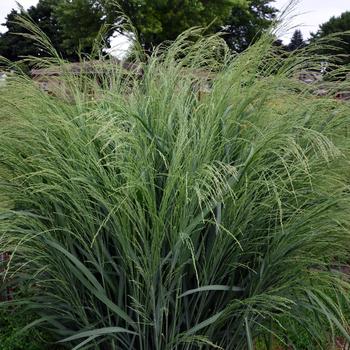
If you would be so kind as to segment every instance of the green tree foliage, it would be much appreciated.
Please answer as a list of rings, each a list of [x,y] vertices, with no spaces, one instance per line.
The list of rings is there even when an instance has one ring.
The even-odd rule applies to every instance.
[[[77,52],[83,52],[90,53],[92,47],[101,27],[104,23],[102,10],[94,2],[87,0],[75,0],[71,1],[61,0],[40,0],[38,4],[29,8],[27,13],[32,19],[35,24],[46,34],[51,41],[54,48],[61,53],[64,58],[71,60],[77,60]],[[18,11],[13,9],[7,17],[5,25],[9,30],[0,36],[0,55],[14,61],[21,59],[21,57],[29,55],[39,57],[43,55],[42,50],[29,38],[15,34],[22,33],[27,33],[27,30],[17,23],[17,16],[26,14],[23,8]]]
[[[185,30],[195,26],[209,26],[209,31],[213,32],[218,31],[225,33],[225,40],[234,51],[241,51],[248,47],[251,42],[258,38],[260,33],[267,28],[275,17],[277,10],[269,5],[272,0],[253,0],[248,3],[244,0],[219,0],[215,1],[197,0],[121,0],[117,1],[105,0],[40,0],[37,6],[32,6],[27,12],[39,27],[51,40],[54,47],[66,58],[73,60],[77,59],[77,52],[90,53],[101,28],[104,24],[114,24],[118,31],[122,33],[130,29],[126,24],[125,17],[129,18],[142,44],[147,51],[165,41],[173,40]],[[0,37],[0,54],[12,60],[17,60],[22,56],[30,55],[41,56],[40,50],[27,38],[19,38],[12,33],[23,32],[23,28],[13,22],[22,11],[13,10],[7,18],[6,25],[9,31]],[[108,38],[112,34],[112,30],[103,37],[108,46]]]
[[[240,52],[247,48],[251,43],[258,39],[261,33],[269,27],[276,16],[277,11],[274,7],[270,6],[271,0],[253,0],[249,2],[248,7],[244,7],[238,4],[234,6],[231,11],[231,14],[222,31],[226,34],[225,39],[230,48],[238,52]]]
[[[184,1],[177,0],[173,1],[166,0],[161,1],[147,0],[118,0],[121,9],[131,21],[138,33],[139,39],[143,44],[145,48],[150,50],[153,46],[157,45],[167,40],[174,40],[180,33],[189,28],[195,26],[206,26],[212,23],[211,30],[225,32],[225,40],[232,49],[236,51],[242,51],[248,47],[251,42],[258,38],[260,33],[271,25],[272,20],[275,18],[277,10],[269,5],[272,1],[270,0],[253,0],[248,2],[244,1],[234,0],[203,1],[203,0],[192,1],[188,0]],[[113,7],[109,0],[99,0],[108,13],[113,13]],[[116,14],[113,19],[120,24],[124,23],[120,17]]]
[[[348,31],[350,30],[350,11],[348,11],[341,14],[341,15],[337,17],[333,16],[330,20],[323,24],[321,24],[319,29],[315,36],[318,37],[322,37],[335,33],[343,32]]]
[[[240,9],[246,7],[246,0],[218,0],[214,1],[200,0],[120,0],[118,2],[122,11],[131,21],[138,34],[139,39],[146,49],[151,51],[152,47],[156,46],[165,41],[174,39],[185,30],[195,26],[200,26],[204,27],[212,24],[212,31],[226,23],[231,13],[233,8]],[[105,7],[107,13],[113,13],[114,6],[113,2],[101,0],[101,4]],[[119,24],[123,23],[120,16],[120,12],[116,13],[114,19]]]
[[[318,32],[312,35],[312,41],[329,37],[335,34],[339,34],[339,40],[335,43],[333,38],[329,38],[330,45],[327,50],[323,49],[323,53],[330,55],[338,54],[340,59],[340,63],[345,64],[350,63],[350,34],[344,32],[350,31],[350,11],[348,11],[343,13],[337,17],[333,16],[330,20],[321,25],[320,26]]]
[[[44,53],[34,44],[33,40],[16,34],[27,32],[22,26],[18,24],[16,19],[18,15],[24,14],[24,9],[18,10],[12,10],[10,14],[6,17],[6,21],[4,24],[7,28],[9,30],[0,36],[0,54],[10,60],[15,61],[19,59],[23,56],[31,55],[34,56],[40,56]],[[28,9],[27,13],[44,33],[51,39],[52,44],[56,49],[60,50],[60,33],[58,26],[57,19],[54,14],[54,8],[57,1],[53,0],[40,0],[37,6],[33,6]]]
[[[94,1],[88,0],[61,0],[57,5],[55,9],[55,15],[57,19],[61,33],[62,40],[61,45],[62,49],[66,51],[68,55],[73,55],[78,51],[85,53],[90,53],[97,37],[104,23],[104,14],[100,5]]]
[[[287,48],[290,51],[294,51],[298,49],[300,49],[306,46],[306,44],[303,38],[303,36],[301,30],[297,29],[294,32],[290,42]]]

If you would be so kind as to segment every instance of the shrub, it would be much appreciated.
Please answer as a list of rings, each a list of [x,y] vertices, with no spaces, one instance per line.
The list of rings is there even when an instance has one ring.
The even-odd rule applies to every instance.
[[[37,330],[30,329],[26,331],[22,331],[27,324],[34,320],[28,315],[23,318],[22,312],[18,313],[14,310],[10,311],[8,310],[6,311],[0,311],[0,350],[41,350],[48,349],[52,350],[57,348],[51,344],[47,346],[44,345],[49,341],[49,338],[39,331]]]
[[[107,74],[100,71],[93,76],[75,76],[64,67],[65,94],[54,96],[45,95],[33,82],[20,75],[11,81],[2,96],[0,118],[7,121],[0,130],[0,166],[6,169],[7,178],[0,182],[0,191],[13,205],[12,209],[2,209],[0,216],[0,240],[13,257],[5,277],[29,288],[35,297],[17,298],[23,309],[35,311],[38,317],[33,325],[41,325],[72,347],[107,349],[254,349],[254,340],[272,336],[285,342],[286,328],[293,322],[303,327],[320,349],[324,347],[324,335],[319,329],[339,332],[349,339],[339,297],[347,299],[348,284],[337,267],[349,258],[349,216],[348,140],[344,131],[350,120],[349,106],[326,98],[316,99],[301,87],[296,95],[291,76],[304,65],[313,65],[317,58],[294,55],[276,68],[276,58],[267,36],[240,56],[230,55],[217,37],[194,39],[196,32],[184,35],[166,49],[160,49],[150,58],[135,63],[136,70],[126,73],[119,65]],[[215,74],[210,94],[198,94],[195,89],[208,79],[202,70]]]

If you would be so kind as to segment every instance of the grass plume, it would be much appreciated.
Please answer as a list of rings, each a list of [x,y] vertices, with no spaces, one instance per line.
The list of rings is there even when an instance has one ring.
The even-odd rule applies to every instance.
[[[202,39],[198,30],[183,34],[175,43],[157,50],[152,57],[135,62],[136,70],[126,72],[122,66],[105,61],[103,70],[89,75],[72,75],[59,58],[65,89],[62,95],[50,96],[39,89],[35,83],[20,75],[13,77],[1,94],[0,128],[0,192],[11,204],[0,210],[0,246],[12,253],[5,278],[32,291],[29,297],[15,299],[19,308],[36,311],[38,318],[32,326],[46,327],[71,348],[95,349],[253,349],[255,340],[274,337],[289,345],[286,318],[303,326],[319,348],[325,347],[324,336],[318,328],[349,337],[342,305],[348,298],[349,287],[338,267],[349,260],[349,144],[346,129],[350,121],[349,106],[327,97],[320,99],[311,95],[306,87],[290,78],[302,67],[316,65],[319,58],[304,51],[280,63],[268,35],[241,55],[232,55],[217,36]],[[199,94],[197,88],[206,84],[209,75],[211,80],[211,93]]]

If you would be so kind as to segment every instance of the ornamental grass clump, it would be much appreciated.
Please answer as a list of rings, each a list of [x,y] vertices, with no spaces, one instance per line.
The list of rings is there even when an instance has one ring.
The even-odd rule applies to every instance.
[[[202,38],[199,31],[191,31],[166,47],[158,48],[151,57],[138,56],[129,69],[109,61],[91,62],[96,68],[76,75],[60,58],[37,62],[41,67],[54,63],[60,67],[60,88],[52,95],[42,91],[35,82],[18,73],[1,92],[0,127],[0,195],[8,201],[0,210],[0,248],[12,254],[2,279],[17,286],[11,307],[36,313],[37,319],[28,327],[42,327],[71,349],[138,349],[143,350],[188,349],[254,349],[256,341],[269,348],[273,341],[292,346],[292,329],[304,329],[317,349],[322,349],[338,335],[348,338],[348,320],[343,306],[348,300],[349,286],[341,267],[349,261],[350,223],[349,183],[349,143],[346,129],[350,122],[350,106],[327,97],[317,98],[304,85],[292,78],[299,70],[317,64],[319,58],[305,49],[281,62],[267,35],[241,55],[231,55],[218,37]]]

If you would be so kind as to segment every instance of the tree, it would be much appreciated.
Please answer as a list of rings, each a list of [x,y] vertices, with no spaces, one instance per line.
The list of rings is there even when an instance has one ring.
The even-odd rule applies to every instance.
[[[96,1],[90,0],[60,0],[56,6],[54,12],[58,22],[62,40],[61,45],[62,49],[69,55],[75,55],[77,51],[81,51],[83,53],[90,53],[102,27],[105,23],[105,19],[103,9]],[[107,43],[107,37],[105,37],[106,41]]]
[[[152,48],[167,40],[173,40],[185,30],[195,26],[199,26],[203,27],[213,23],[211,29],[214,30],[226,23],[232,12],[232,8],[242,8],[246,7],[246,0],[218,0],[214,1],[202,0],[119,0],[120,8],[131,21],[138,34],[140,40],[146,50],[152,51]],[[112,6],[110,1],[102,0],[99,3],[104,7],[107,14],[114,13],[115,17],[112,20],[120,25],[124,24],[121,19],[120,12],[115,12],[116,8]],[[119,26],[119,31],[123,30],[122,26]]]
[[[72,61],[77,60],[79,51],[86,53],[90,53],[97,35],[103,23],[104,23],[102,9],[95,6],[94,2],[89,0],[39,0],[38,4],[29,8],[27,13],[32,19],[35,24],[49,37],[53,46],[63,57]],[[21,59],[21,57],[29,55],[39,57],[45,53],[31,39],[21,36],[15,34],[29,32],[17,23],[17,15],[25,15],[24,8],[18,11],[13,9],[7,17],[5,25],[9,30],[0,36],[0,55],[14,61]]]
[[[350,30],[350,11],[349,11],[342,13],[340,16],[336,17],[334,16],[330,18],[330,20],[325,23],[320,25],[318,32],[314,35],[313,36],[319,37],[323,37],[331,34],[344,32]]]
[[[350,64],[350,37],[349,33],[343,33],[349,31],[350,31],[350,11],[342,13],[339,17],[331,17],[330,20],[320,25],[319,29],[316,34],[312,34],[312,40],[313,42],[322,38],[338,33],[340,34],[341,41],[337,41],[335,45],[334,39],[330,39],[330,44],[327,48],[323,46],[322,52],[323,54],[334,55],[336,54],[341,55],[339,63],[344,64]],[[331,47],[334,45],[335,47]]]
[[[306,46],[306,44],[303,38],[303,36],[301,30],[297,29],[294,32],[290,42],[288,46],[288,50],[290,51],[294,51],[298,49],[300,49]]]
[[[271,26],[273,20],[275,19],[277,11],[274,7],[270,6],[271,0],[253,0],[249,2],[248,8],[237,5],[233,6],[231,10],[231,14],[222,30],[225,35],[224,37],[228,45],[235,51],[240,52],[245,49],[258,38],[262,32]]]
[[[2,24],[8,28],[8,31],[0,35],[0,55],[12,61],[15,61],[19,59],[20,55],[32,54],[35,49],[32,42],[21,37],[17,37],[12,33],[16,32],[16,33],[20,31],[20,28],[13,22],[18,14],[18,11],[12,10],[10,14],[7,15],[6,19],[6,23]]]
[[[173,40],[183,31],[194,26],[206,26],[214,21],[211,30],[223,32],[225,40],[231,48],[237,51],[241,51],[248,47],[260,34],[270,26],[276,15],[278,10],[269,5],[274,0],[253,0],[249,1],[241,0],[218,0],[214,1],[196,0],[165,0],[161,1],[149,0],[120,0],[118,2],[122,11],[127,15],[136,29],[140,39],[146,49],[150,49],[166,40]],[[107,10],[106,13],[113,13],[113,8],[109,0],[100,0],[100,4]],[[119,25],[123,23],[117,15],[113,18]]]
[[[7,28],[9,30],[0,36],[0,55],[1,55],[13,61],[19,60],[22,56],[26,56],[30,55],[34,56],[38,56],[42,55],[42,51],[38,47],[31,39],[18,35],[18,33],[29,33],[22,26],[17,23],[17,15],[24,15],[24,11],[22,8],[20,11],[12,10],[10,14],[6,17],[6,21],[4,24]],[[33,6],[28,9],[27,13],[45,34],[50,38],[54,47],[59,50],[60,48],[60,33],[58,29],[57,19],[54,15],[55,0],[40,0],[37,6]]]
[[[231,48],[237,51],[242,51],[266,29],[274,18],[277,10],[268,5],[272,0],[219,0],[212,1],[203,0],[43,0],[39,0],[38,5],[30,8],[28,12],[35,22],[47,35],[51,40],[55,48],[62,53],[63,57],[73,60],[77,59],[77,51],[89,54],[103,24],[113,24],[120,34],[131,29],[125,26],[126,22],[125,17],[129,18],[145,50],[151,52],[154,47],[166,41],[173,40],[185,30],[195,26],[203,27],[208,26],[210,32],[220,31],[224,33],[225,39]],[[18,25],[11,22],[19,12],[13,10],[5,22],[10,31],[0,36],[0,53],[13,60],[17,60],[21,55],[28,55],[41,56],[41,51],[24,37],[20,41],[10,33],[23,31]],[[105,33],[104,38],[107,43],[112,31]],[[117,1],[120,6],[115,6]]]

